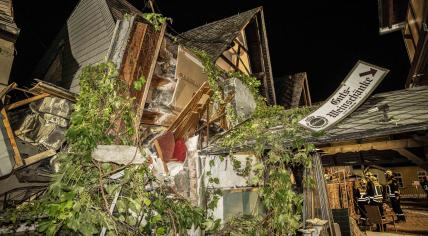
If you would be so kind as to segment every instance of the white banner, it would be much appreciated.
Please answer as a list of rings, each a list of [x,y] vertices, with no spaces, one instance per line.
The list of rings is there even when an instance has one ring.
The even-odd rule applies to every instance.
[[[386,75],[390,71],[388,70],[359,60],[332,96],[329,97],[318,109],[299,121],[299,124],[313,131],[319,131],[324,130],[332,126],[346,117],[362,104],[366,99],[374,90]]]

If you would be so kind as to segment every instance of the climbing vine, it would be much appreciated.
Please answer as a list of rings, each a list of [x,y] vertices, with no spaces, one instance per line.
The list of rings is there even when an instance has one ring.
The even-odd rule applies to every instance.
[[[150,22],[152,24],[156,31],[158,31],[160,30],[162,25],[168,22],[171,23],[172,23],[172,18],[166,17],[161,14],[157,13],[144,13],[143,16],[143,18]]]
[[[140,147],[138,140],[138,130],[134,129],[135,116],[133,109],[133,98],[129,97],[129,88],[119,80],[114,64],[101,64],[96,66],[89,66],[84,69],[80,77],[80,93],[71,118],[71,125],[66,134],[68,147],[60,153],[56,161],[60,166],[59,171],[55,176],[46,194],[39,200],[23,205],[12,214],[13,220],[38,219],[37,230],[47,235],[73,235],[77,234],[86,235],[99,234],[103,228],[107,230],[108,235],[153,235],[186,234],[186,230],[195,227],[201,226],[204,221],[204,213],[202,209],[195,207],[156,177],[152,173],[147,164],[121,166],[110,163],[102,163],[92,159],[91,154],[95,147],[100,144],[109,144],[132,145]],[[140,78],[133,86],[138,89],[143,82],[144,78]],[[113,178],[112,175],[119,175],[119,178]]]
[[[225,104],[222,85],[224,80],[231,78],[237,78],[248,87],[256,102],[257,106],[252,116],[246,121],[241,123],[234,128],[216,144],[230,151],[229,157],[235,170],[240,176],[249,176],[252,171],[254,175],[248,184],[260,186],[259,196],[266,213],[262,215],[237,217],[229,221],[220,229],[212,231],[219,235],[228,235],[232,233],[236,235],[294,235],[301,226],[302,220],[302,207],[303,199],[296,186],[303,183],[295,183],[293,172],[311,167],[311,153],[315,152],[315,146],[305,141],[304,137],[311,134],[299,125],[298,121],[311,111],[307,108],[298,108],[287,110],[280,106],[270,106],[266,104],[265,100],[259,93],[260,81],[253,77],[239,72],[223,73],[214,63],[206,52],[195,50],[195,54],[199,56],[204,66],[204,70],[208,77],[208,83],[214,92],[213,101],[220,104]],[[257,157],[258,163],[252,167],[248,158],[244,165],[233,157],[233,152],[241,150],[250,151]],[[233,119],[237,116],[229,113],[228,119]],[[306,179],[304,183],[311,183],[311,179]],[[228,103],[227,110],[232,108]]]

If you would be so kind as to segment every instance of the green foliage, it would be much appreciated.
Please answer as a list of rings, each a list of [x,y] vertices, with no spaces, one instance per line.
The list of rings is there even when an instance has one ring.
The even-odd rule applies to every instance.
[[[158,31],[160,30],[162,25],[168,22],[172,23],[172,18],[166,17],[161,14],[157,13],[144,13],[143,16],[143,18],[150,22],[152,24],[156,31]]]
[[[204,66],[204,70],[207,75],[210,87],[214,92],[213,99],[215,103],[224,104],[224,96],[222,87],[223,81],[229,78],[238,78],[248,87],[256,101],[257,107],[251,118],[232,129],[227,136],[216,143],[230,150],[229,158],[238,175],[247,176],[253,171],[255,177],[250,180],[249,184],[260,186],[259,196],[267,213],[263,216],[247,216],[235,218],[224,225],[216,234],[221,235],[247,235],[249,231],[253,235],[295,235],[297,230],[301,227],[302,215],[302,196],[294,191],[295,187],[292,183],[291,168],[311,168],[311,161],[310,154],[315,151],[315,145],[305,142],[304,137],[311,134],[297,123],[309,112],[309,108],[298,108],[291,110],[286,110],[280,106],[270,106],[266,104],[265,99],[259,95],[260,81],[253,77],[239,72],[225,73],[215,66],[212,60],[206,52],[195,50],[195,54],[199,56]],[[250,159],[246,160],[245,165],[235,159],[232,153],[238,147],[252,151],[258,159],[258,164],[252,166]],[[236,118],[233,113],[228,112],[229,120]],[[311,185],[313,181],[305,178],[306,185]],[[233,110],[230,104],[226,104],[226,109]],[[216,200],[215,195],[209,195],[212,201]],[[211,177],[210,181],[215,182]]]
[[[212,101],[217,104],[222,105],[226,105],[226,114],[229,121],[236,123],[237,121],[237,117],[236,112],[231,103],[226,103],[224,99],[225,95],[223,94],[223,90],[224,82],[230,79],[235,78],[239,79],[250,91],[255,99],[257,104],[265,104],[265,99],[259,95],[259,88],[261,84],[259,80],[252,76],[247,75],[240,72],[225,72],[219,69],[213,62],[212,58],[204,51],[196,49],[193,49],[193,51],[200,59],[204,67],[204,71],[207,75],[208,79],[208,83],[210,87],[213,92]]]
[[[202,226],[204,219],[204,213],[202,209],[193,206],[187,201],[173,192],[152,174],[147,165],[126,166],[123,170],[123,177],[115,180],[108,177],[120,167],[110,163],[100,163],[92,159],[91,153],[98,144],[106,144],[139,145],[135,139],[138,135],[134,129],[135,115],[133,108],[134,98],[129,97],[129,88],[117,78],[117,73],[114,64],[99,64],[101,65],[85,67],[80,77],[80,93],[71,118],[71,125],[67,132],[67,138],[68,148],[60,153],[58,160],[60,167],[59,173],[55,174],[48,190],[41,200],[32,202],[23,206],[11,215],[19,219],[33,219],[38,218],[38,231],[47,235],[91,235],[98,234],[104,226],[108,230],[108,235],[152,235],[183,234],[193,226]],[[114,212],[109,213],[110,205],[118,192],[120,194]],[[140,83],[145,80],[139,79]]]
[[[143,87],[146,82],[146,79],[144,75],[141,75],[140,78],[138,78],[135,82],[134,80],[133,87],[134,89],[138,91],[140,91]]]

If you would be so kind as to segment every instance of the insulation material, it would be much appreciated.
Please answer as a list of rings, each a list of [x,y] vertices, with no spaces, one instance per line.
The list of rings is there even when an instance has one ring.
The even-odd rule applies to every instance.
[[[72,104],[70,101],[56,97],[47,97],[43,99],[32,103],[30,105],[31,110],[36,113],[45,113],[54,115],[60,117],[64,118],[69,119],[70,116],[72,112]]]
[[[182,47],[179,47],[178,52],[177,61],[177,65],[175,73],[175,78],[177,79],[177,83],[170,106],[172,106],[180,110],[184,108],[190,100],[192,96],[208,78],[203,68],[204,68],[200,61],[186,49]]]
[[[32,113],[27,114],[19,127],[15,132],[15,135],[24,141],[37,145],[41,145],[49,149],[59,150],[65,141],[65,134],[66,130],[69,125],[69,120],[72,110],[72,103],[68,100],[55,97],[47,97],[43,99],[29,104]]]
[[[208,184],[208,176],[205,176],[204,183],[205,186],[214,185],[213,187],[222,189],[229,189],[249,186],[248,181],[255,177],[252,170],[249,175],[244,177],[237,174],[233,167],[231,160],[227,156],[223,161],[217,156],[208,156],[203,160],[204,164],[204,169],[205,173],[210,171],[213,178],[219,178],[219,184]],[[250,161],[250,164],[253,168],[257,162],[255,155],[249,154],[241,153],[243,154],[234,154],[234,158],[238,161],[241,162],[241,166],[244,167],[246,166],[246,160]],[[214,165],[211,167],[209,163],[214,160]]]

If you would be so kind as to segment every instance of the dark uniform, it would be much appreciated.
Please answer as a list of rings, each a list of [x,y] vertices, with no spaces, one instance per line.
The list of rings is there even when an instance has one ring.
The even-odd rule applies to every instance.
[[[358,211],[360,215],[360,219],[364,222],[367,220],[367,216],[365,208],[366,207],[364,206],[369,204],[369,197],[367,196],[366,189],[366,185],[365,185],[362,180],[359,185],[354,190],[354,197],[357,208],[357,213]]]
[[[400,205],[399,194],[399,186],[396,179],[394,178],[390,179],[389,179],[386,186],[386,195],[389,199],[394,212],[396,215],[398,220],[401,221],[405,221],[405,217],[402,210]]]
[[[379,210],[382,216],[384,215],[382,204],[383,206],[383,203],[382,186],[375,180],[372,178],[371,180],[370,178],[367,184],[367,194],[369,198],[369,203],[370,205],[374,205],[379,207]]]
[[[367,188],[367,194],[369,198],[369,205],[377,206],[379,210],[382,217],[383,218],[384,218],[383,201],[382,187],[375,176],[371,175],[368,179]],[[382,227],[381,226],[380,224],[377,224],[377,231],[380,231]]]

